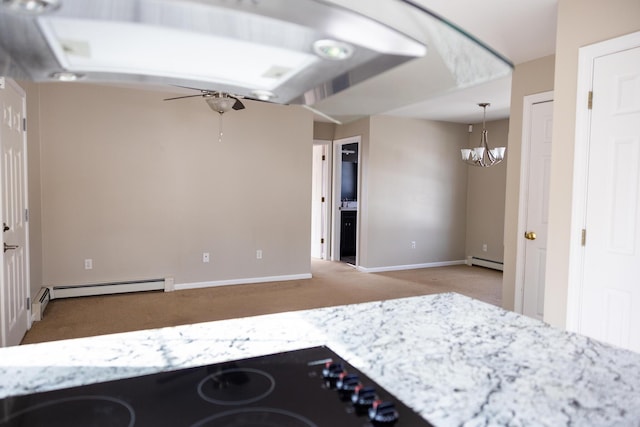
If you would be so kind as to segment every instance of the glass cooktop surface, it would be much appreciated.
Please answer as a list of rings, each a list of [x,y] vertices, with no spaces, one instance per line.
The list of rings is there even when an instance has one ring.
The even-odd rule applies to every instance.
[[[94,384],[2,399],[0,406],[0,426],[108,426],[112,427],[155,426],[216,427],[258,427],[383,426],[410,427],[431,426],[429,423],[365,375],[354,368],[326,346],[299,350]]]

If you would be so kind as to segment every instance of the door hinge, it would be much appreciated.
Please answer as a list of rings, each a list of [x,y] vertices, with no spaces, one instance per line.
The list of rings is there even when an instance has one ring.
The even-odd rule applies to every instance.
[[[325,239],[323,238],[321,238],[321,242],[319,243],[324,244],[325,243]]]
[[[23,132],[26,132],[27,128],[27,120],[25,116],[23,119]]]
[[[325,203],[323,202],[325,202],[325,197],[321,197],[321,202]]]
[[[581,244],[582,246],[586,246],[586,229],[582,229],[581,234]]]
[[[322,157],[322,161],[325,161],[326,159],[326,157],[323,153]]]
[[[29,211],[30,210],[26,209],[25,208],[24,217],[25,222],[29,222]]]
[[[588,109],[591,110],[593,105],[593,91],[589,91],[588,98]]]
[[[27,297],[26,300],[26,306],[27,310],[30,310],[31,308],[31,304],[30,297]]]

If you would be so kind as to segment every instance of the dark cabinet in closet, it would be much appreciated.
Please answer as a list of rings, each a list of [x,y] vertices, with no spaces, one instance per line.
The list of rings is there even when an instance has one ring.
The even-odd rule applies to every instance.
[[[343,210],[341,213],[341,227],[340,250],[340,259],[344,259],[346,257],[354,257],[356,254],[356,225],[357,211],[347,211]]]

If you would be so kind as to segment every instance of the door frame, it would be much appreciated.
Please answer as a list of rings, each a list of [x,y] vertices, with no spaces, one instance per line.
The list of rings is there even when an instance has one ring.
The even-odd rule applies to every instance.
[[[331,254],[330,259],[333,261],[340,261],[340,253],[341,189],[342,181],[341,177],[342,169],[342,146],[354,143],[358,143],[357,200],[356,229],[356,261],[355,266],[359,267],[360,247],[360,229],[361,221],[360,217],[361,213],[361,197],[362,175],[362,152],[361,135],[338,139],[333,141],[332,194],[331,246]]]
[[[524,305],[525,243],[521,237],[525,234],[526,228],[528,201],[528,192],[530,168],[531,129],[532,123],[531,118],[531,114],[534,104],[553,101],[554,97],[554,91],[548,91],[525,96],[523,99],[523,123],[522,127],[521,160],[518,215],[517,230],[516,259],[515,290],[514,311],[523,314]]]
[[[576,108],[576,117],[574,163],[570,245],[568,279],[566,329],[575,332],[580,331],[580,316],[583,286],[584,254],[584,248],[582,244],[582,230],[585,226],[587,213],[588,171],[588,165],[591,123],[591,110],[587,108],[589,97],[593,84],[593,75],[595,58],[634,48],[640,47],[640,31],[587,46],[579,48]]]

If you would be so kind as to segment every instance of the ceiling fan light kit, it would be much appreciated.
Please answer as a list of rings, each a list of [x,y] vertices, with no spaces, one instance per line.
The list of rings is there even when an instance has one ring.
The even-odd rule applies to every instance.
[[[204,98],[209,107],[214,111],[220,114],[230,111],[239,100],[230,97],[223,94],[215,94],[217,95],[205,96]]]
[[[506,147],[500,147],[490,148],[488,141],[488,133],[486,129],[486,107],[491,105],[489,103],[480,103],[479,105],[483,110],[483,125],[481,135],[480,146],[473,148],[465,148],[461,149],[462,160],[471,165],[479,167],[489,167],[499,163],[503,160],[506,151]]]

